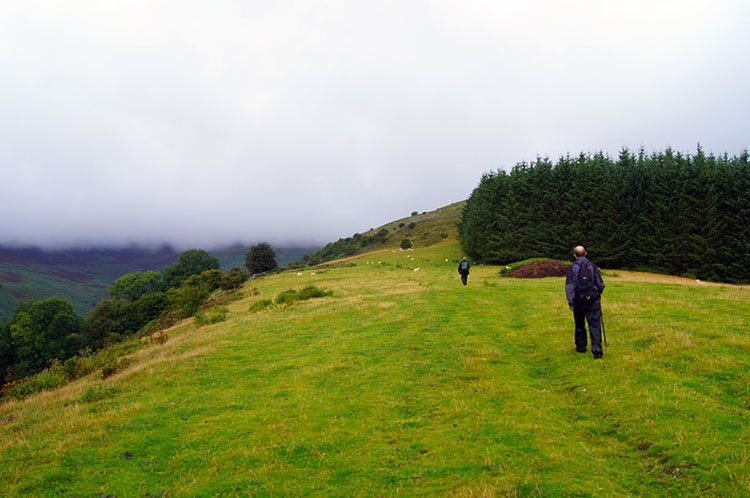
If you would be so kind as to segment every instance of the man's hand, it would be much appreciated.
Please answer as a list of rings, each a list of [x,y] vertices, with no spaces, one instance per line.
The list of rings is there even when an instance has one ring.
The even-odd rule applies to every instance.
[[[574,311],[574,306],[571,306],[569,305],[570,310]]]

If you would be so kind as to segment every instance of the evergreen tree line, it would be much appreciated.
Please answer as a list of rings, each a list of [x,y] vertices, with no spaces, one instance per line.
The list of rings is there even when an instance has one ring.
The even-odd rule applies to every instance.
[[[77,314],[69,301],[54,297],[41,301],[22,302],[17,305],[9,322],[0,322],[0,385],[29,376],[42,370],[53,361],[63,362],[83,352],[99,350],[108,344],[115,343],[152,325],[164,327],[195,314],[211,293],[218,289],[229,290],[240,286],[247,280],[247,273],[237,267],[226,273],[219,271],[220,260],[203,250],[191,249],[180,254],[178,262],[165,268],[161,273],[153,271],[129,273],[119,278],[109,289],[111,298],[102,300],[84,319]]]
[[[699,146],[696,155],[684,155],[670,150],[648,155],[642,150],[636,155],[624,148],[616,161],[601,153],[560,158],[555,165],[548,158],[516,165],[509,173],[502,171],[484,174],[465,205],[459,228],[462,249],[473,259],[487,263],[504,264],[534,257],[569,259],[574,246],[583,244],[600,267],[658,272],[722,282],[745,283],[750,281],[750,167],[747,150],[738,157],[706,155]]]

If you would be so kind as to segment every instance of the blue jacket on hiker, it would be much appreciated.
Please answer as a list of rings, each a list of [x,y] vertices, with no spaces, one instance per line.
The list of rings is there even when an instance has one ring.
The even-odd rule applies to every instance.
[[[569,307],[575,307],[575,299],[578,282],[579,281],[578,277],[581,266],[585,263],[591,264],[594,268],[595,278],[594,282],[600,294],[604,291],[605,285],[598,268],[584,256],[579,256],[569,268],[567,273],[566,280],[565,289]],[[594,306],[601,301],[597,298],[595,302],[591,305]]]
[[[458,273],[463,274],[469,274],[470,265],[468,261],[467,260],[463,260],[459,263],[458,268]],[[465,264],[465,268],[463,267]]]

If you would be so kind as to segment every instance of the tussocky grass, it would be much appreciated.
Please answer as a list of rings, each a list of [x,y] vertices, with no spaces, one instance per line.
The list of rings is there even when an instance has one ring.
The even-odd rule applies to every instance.
[[[0,474],[7,496],[206,496],[561,496],[736,496],[750,493],[748,454],[750,289],[618,271],[614,276],[605,271],[604,319],[608,342],[602,361],[573,351],[572,317],[563,298],[564,278],[525,280],[499,278],[498,267],[473,266],[467,287],[461,285],[456,265],[461,256],[455,243],[410,251],[388,250],[350,260],[349,265],[286,273],[257,279],[246,287],[246,298],[229,304],[226,321],[196,328],[191,319],[169,331],[169,342],[142,348],[131,355],[130,367],[105,380],[93,375],[62,388],[0,406]],[[300,290],[312,283],[333,295],[287,304],[267,304],[288,289]]]

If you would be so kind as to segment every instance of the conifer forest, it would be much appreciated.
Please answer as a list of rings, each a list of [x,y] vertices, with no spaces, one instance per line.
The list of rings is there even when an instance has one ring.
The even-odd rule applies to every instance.
[[[536,257],[571,260],[572,247],[580,244],[586,247],[592,260],[601,267],[649,271],[722,282],[745,283],[750,282],[750,164],[747,150],[737,157],[707,155],[699,146],[695,155],[686,155],[669,150],[648,155],[642,149],[637,155],[623,148],[616,161],[602,153],[560,158],[555,165],[547,158],[516,165],[510,172],[500,171],[485,174],[467,201],[459,227],[462,249],[476,261],[500,264]]]

